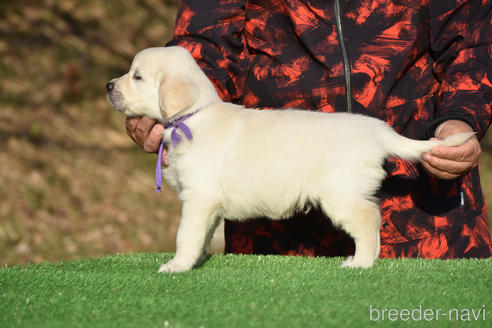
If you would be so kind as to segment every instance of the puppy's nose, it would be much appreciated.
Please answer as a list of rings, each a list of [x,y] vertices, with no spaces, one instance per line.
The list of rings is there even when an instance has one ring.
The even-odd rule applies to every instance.
[[[106,89],[107,93],[111,92],[114,88],[114,83],[112,82],[108,82],[106,85]]]

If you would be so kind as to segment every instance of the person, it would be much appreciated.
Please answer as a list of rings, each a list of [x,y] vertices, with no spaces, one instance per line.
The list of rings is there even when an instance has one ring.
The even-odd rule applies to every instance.
[[[335,0],[329,1],[307,0],[269,0],[196,1],[181,0],[173,38],[168,44],[187,48],[216,87],[223,100],[243,104],[247,107],[266,109],[296,108],[326,112],[352,112],[376,117],[385,121],[401,134],[414,139],[443,138],[459,132],[476,131],[476,137],[459,147],[438,146],[415,163],[389,157],[384,166],[388,174],[378,193],[382,217],[380,258],[411,257],[438,258],[490,257],[492,253],[486,207],[482,193],[477,165],[481,150],[479,140],[485,135],[492,118],[492,34],[490,28],[492,5],[491,1],[424,1],[412,2],[368,0]],[[311,210],[301,211],[291,219],[280,222],[262,219],[225,223],[225,251],[230,253],[255,254],[279,254],[321,256],[346,256],[354,252],[353,240],[335,227],[314,206]],[[157,152],[163,126],[148,118],[127,118],[127,133],[148,152]]]

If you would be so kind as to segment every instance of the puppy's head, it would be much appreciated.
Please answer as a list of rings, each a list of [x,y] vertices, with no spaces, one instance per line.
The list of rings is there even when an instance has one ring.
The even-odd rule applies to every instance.
[[[170,118],[186,110],[195,110],[215,102],[220,101],[216,92],[211,83],[200,69],[188,51],[180,47],[160,47],[146,49],[140,52],[135,56],[129,72],[118,78],[111,80],[106,86],[109,101],[115,109],[122,112],[128,116],[142,115],[163,120]]]

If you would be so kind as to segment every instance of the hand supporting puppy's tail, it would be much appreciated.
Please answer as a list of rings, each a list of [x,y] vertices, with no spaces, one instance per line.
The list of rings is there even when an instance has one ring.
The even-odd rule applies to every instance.
[[[475,132],[467,132],[455,134],[450,136],[444,140],[432,140],[422,141],[410,139],[402,136],[391,130],[392,134],[386,136],[382,141],[389,155],[392,155],[407,160],[418,160],[425,153],[438,146],[442,145],[450,147],[459,146],[463,144],[475,135]]]

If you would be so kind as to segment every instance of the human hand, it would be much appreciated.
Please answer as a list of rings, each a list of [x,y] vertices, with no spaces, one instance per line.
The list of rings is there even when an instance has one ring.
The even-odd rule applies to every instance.
[[[421,162],[425,170],[432,176],[439,179],[448,180],[454,179],[462,175],[478,165],[478,161],[481,154],[481,147],[478,139],[474,136],[462,145],[456,147],[438,146],[422,156]],[[441,124],[436,130],[434,139],[444,140],[445,138],[458,133],[465,132],[473,132],[473,130],[469,125],[462,121],[456,120],[450,120]]]
[[[157,123],[157,120],[146,117],[136,116],[138,117],[126,117],[126,129],[127,133],[136,144],[143,148],[146,152],[153,153],[157,153],[162,136],[163,126]]]
[[[143,148],[146,152],[153,153],[157,153],[159,148],[160,143],[162,139],[162,135],[164,128],[157,120],[146,117],[136,116],[138,117],[126,117],[126,129],[127,133],[136,144]],[[167,165],[167,151],[165,148],[163,151],[162,162],[163,165]]]

